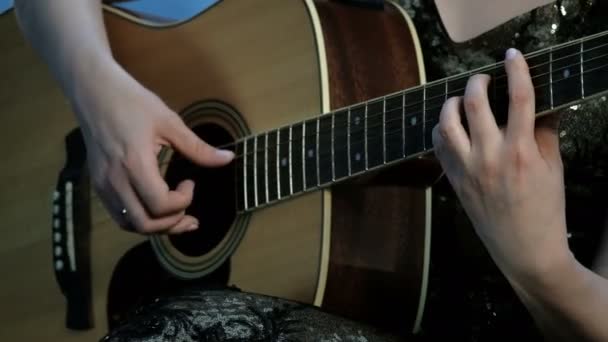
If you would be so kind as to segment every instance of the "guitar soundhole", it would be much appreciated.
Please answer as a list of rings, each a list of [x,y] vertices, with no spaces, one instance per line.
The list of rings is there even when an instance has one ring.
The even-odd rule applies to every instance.
[[[203,255],[212,250],[222,239],[228,231],[236,215],[234,179],[234,163],[218,168],[207,168],[196,165],[180,155],[175,154],[172,158],[167,169],[165,179],[173,190],[182,180],[191,179],[195,182],[194,198],[190,207],[186,210],[187,214],[197,217],[201,225],[196,231],[168,237],[172,244],[184,255],[195,257]],[[205,141],[213,146],[219,146],[232,142],[233,138],[225,129],[215,124],[203,124],[193,128],[194,132]]]

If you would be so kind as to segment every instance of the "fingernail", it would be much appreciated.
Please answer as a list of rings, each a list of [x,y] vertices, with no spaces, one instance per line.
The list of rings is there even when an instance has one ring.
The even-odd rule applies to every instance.
[[[234,153],[232,151],[228,150],[224,150],[218,149],[216,152],[218,156],[224,159],[231,159],[234,157]]]
[[[188,230],[194,230],[198,229],[199,225],[198,222],[194,222],[196,223],[192,223],[188,228]]]
[[[509,48],[506,53],[506,59],[510,59],[514,58],[518,54],[518,50],[514,48]]]

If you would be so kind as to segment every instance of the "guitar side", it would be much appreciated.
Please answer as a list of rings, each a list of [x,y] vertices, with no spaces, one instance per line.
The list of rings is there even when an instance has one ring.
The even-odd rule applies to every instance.
[[[438,177],[440,171],[432,160],[413,160],[377,173],[358,181],[332,187],[332,239],[327,283],[323,305],[327,310],[405,333],[411,330],[418,332],[424,314],[430,253],[431,216],[431,185]],[[362,8],[331,1],[317,1],[316,5],[323,30],[330,83],[331,108],[336,109],[425,83],[424,64],[416,30],[410,18],[400,5],[387,0],[383,7]]]

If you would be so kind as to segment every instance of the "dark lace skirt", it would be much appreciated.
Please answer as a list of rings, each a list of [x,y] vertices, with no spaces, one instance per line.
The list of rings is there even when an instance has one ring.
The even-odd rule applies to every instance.
[[[400,341],[398,337],[378,330],[372,327],[323,312],[316,307],[267,296],[257,295],[230,289],[218,290],[191,290],[185,293],[164,299],[160,299],[140,309],[105,337],[102,341],[128,341],[132,342],[173,341],[304,341]]]

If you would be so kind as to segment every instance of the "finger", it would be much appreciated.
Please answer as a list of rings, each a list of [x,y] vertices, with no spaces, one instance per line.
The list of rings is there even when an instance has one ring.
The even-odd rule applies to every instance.
[[[440,113],[439,122],[433,131],[433,138],[440,146],[440,150],[448,152],[458,160],[463,161],[466,159],[470,151],[470,140],[462,124],[461,115],[460,111],[462,99],[461,97],[452,97],[445,102]]]
[[[489,75],[479,74],[471,77],[467,83],[463,102],[470,134],[471,145],[481,147],[482,148],[498,137],[500,133],[490,107],[487,90],[490,79]]]
[[[149,215],[154,218],[158,218],[184,210],[190,205],[193,196],[194,184],[191,180],[182,181],[175,190],[171,190],[165,181],[161,176],[156,159],[152,153],[146,154],[138,154],[134,157],[130,157],[127,163],[128,167],[129,179]]]
[[[199,228],[199,223],[197,219],[191,216],[184,216],[177,224],[172,227],[168,229],[166,233],[172,235],[177,234],[181,234],[187,232],[193,231]]]
[[[128,231],[132,231],[133,229],[132,225],[127,221],[125,216],[121,214],[122,209],[123,209],[120,198],[116,193],[106,188],[100,188],[97,192],[105,208],[113,220],[117,225],[123,229]]]
[[[561,117],[559,113],[555,113],[539,118],[536,122],[535,137],[540,155],[547,161],[554,161],[561,162],[561,154],[559,143],[559,136],[558,131]]]
[[[105,174],[96,174],[93,178],[94,187],[106,209],[114,221],[124,230],[132,231],[134,226],[128,221],[126,216],[122,214],[123,209],[126,209],[126,203],[115,189],[122,189],[129,185],[124,176],[124,173],[120,172],[116,169],[105,169]]]
[[[193,131],[184,124],[182,120],[178,117],[167,125],[162,127],[161,132],[164,138],[168,140],[169,144],[175,148],[180,153],[198,165],[209,167],[216,167],[225,165],[232,161],[234,154],[232,151],[219,149],[211,146],[198,137]]]
[[[160,234],[165,233],[172,227],[179,223],[185,216],[185,211],[180,212],[160,218],[153,218],[149,216],[135,193],[131,187],[126,187],[121,189],[119,194],[120,200],[126,210],[126,214],[123,215],[123,219],[127,224],[127,229],[130,230],[136,231],[142,234]]]
[[[121,218],[117,222],[125,229],[131,231],[136,231],[143,234],[147,234],[162,233],[179,222],[185,215],[185,210],[180,211],[160,218],[152,218],[147,212],[125,174],[126,170],[118,168],[109,171],[107,179],[107,186],[104,187],[104,191],[110,195],[113,208],[115,206],[119,208],[117,212],[114,216],[118,216]],[[125,208],[126,213],[120,213]]]
[[[508,49],[506,55],[505,64],[508,80],[509,102],[509,114],[506,137],[512,141],[531,141],[534,137],[535,111],[535,105],[534,88],[527,63],[521,53],[515,49]]]

